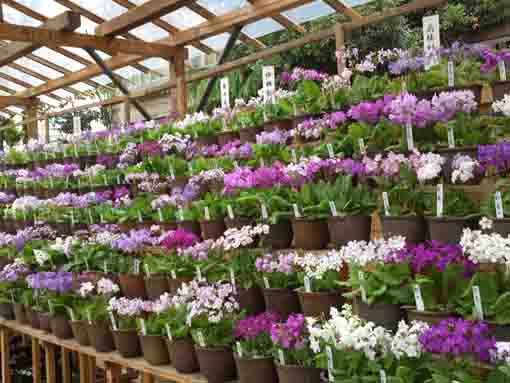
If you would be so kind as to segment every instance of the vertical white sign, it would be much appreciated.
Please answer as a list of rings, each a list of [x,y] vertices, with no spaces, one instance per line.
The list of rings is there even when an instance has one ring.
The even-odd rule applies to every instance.
[[[75,115],[74,117],[73,115],[73,133],[76,134],[80,134],[81,132],[81,118],[79,115]]]
[[[438,184],[437,186],[436,193],[437,209],[436,214],[438,218],[442,217],[443,216],[444,196],[444,191],[443,184]]]
[[[438,50],[441,44],[440,37],[440,28],[439,15],[431,15],[423,18],[423,28],[424,48],[424,52],[426,59],[426,69],[438,64],[439,60]]]
[[[222,109],[230,109],[230,100],[229,83],[229,79],[227,78],[222,78],[220,82],[221,98],[221,103]]]
[[[498,67],[499,71],[500,81],[507,81],[507,75],[505,61],[503,60],[498,63]]]
[[[263,66],[263,83],[264,103],[275,103],[275,98],[274,94],[276,87],[275,69],[274,66]]]

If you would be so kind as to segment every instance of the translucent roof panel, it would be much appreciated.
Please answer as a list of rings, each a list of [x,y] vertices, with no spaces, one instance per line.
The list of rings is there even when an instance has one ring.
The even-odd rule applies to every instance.
[[[27,26],[37,27],[42,23],[14,9],[4,5],[4,18],[5,22],[10,23]]]
[[[221,0],[200,0],[196,2],[218,16],[219,15],[230,12],[234,11],[249,4],[246,0],[227,0],[229,1]]]
[[[169,37],[168,32],[157,26],[151,23],[148,23],[130,31],[134,35],[139,38],[148,41],[154,41]]]
[[[110,19],[116,17],[120,15],[126,11],[126,9],[118,4],[111,0],[71,0],[82,7],[91,11],[104,19]],[[43,2],[47,0],[36,0]]]
[[[63,98],[73,98],[74,96],[73,94],[63,89],[59,89],[51,93],[57,95]]]
[[[39,99],[43,102],[52,106],[57,107],[60,105],[60,102],[56,100],[45,95],[41,95],[40,97],[39,95]]]
[[[30,59],[25,57],[23,57],[15,61],[15,63],[29,68],[43,75],[52,79],[58,78],[62,76],[62,74],[48,67]]]
[[[210,47],[215,50],[220,51],[224,48],[231,34],[227,33],[223,33],[223,34],[216,35],[202,41],[204,44]]]
[[[82,70],[85,66],[65,56],[46,47],[42,47],[33,53],[43,58],[48,61],[52,62],[69,70],[74,71]]]
[[[13,112],[18,113],[22,113],[24,110],[22,108],[15,106],[10,106],[6,108]]]
[[[21,4],[49,18],[51,18],[60,14],[68,9],[64,6],[52,0],[16,0],[16,2]]]
[[[45,82],[41,80],[25,73],[12,68],[4,66],[0,70],[0,72],[7,74],[10,76],[30,84],[34,86],[42,85]]]
[[[16,91],[16,92],[25,90],[25,88],[15,83],[13,83],[4,79],[5,78],[0,78],[0,85],[9,88],[14,91]]]
[[[296,23],[300,24],[335,12],[333,9],[321,1],[315,1],[315,2],[308,4],[302,6],[288,11],[283,13],[283,14]]]
[[[265,19],[252,23],[243,28],[243,32],[251,37],[256,38],[261,37],[265,35],[279,31],[285,28],[281,26],[281,25],[272,19]]]
[[[206,19],[186,7],[183,7],[175,11],[162,17],[163,20],[180,29],[185,29],[193,27],[206,21]]]
[[[85,92],[89,91],[93,89],[93,87],[85,83],[81,82],[76,84],[75,84],[71,87],[81,92]]]

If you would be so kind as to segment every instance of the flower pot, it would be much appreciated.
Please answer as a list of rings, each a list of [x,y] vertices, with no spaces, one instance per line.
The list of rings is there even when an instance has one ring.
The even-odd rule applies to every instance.
[[[124,296],[131,299],[138,298],[145,299],[147,295],[146,296],[145,284],[143,275],[139,274],[119,274],[119,282],[121,291]]]
[[[283,318],[287,318],[290,314],[297,313],[301,313],[301,308],[298,296],[296,292],[290,289],[274,288],[264,288],[262,291],[264,296],[264,300],[267,311],[271,311],[277,313]]]
[[[166,337],[166,342],[169,355],[173,367],[180,373],[186,374],[190,374],[196,372],[200,370],[193,342],[189,340],[177,340],[171,341]]]
[[[225,218],[224,220],[226,228],[231,229],[231,228],[240,229],[244,227],[245,226],[253,226],[255,221],[251,218],[243,217],[236,217],[233,219]]]
[[[221,147],[239,139],[239,132],[229,131],[222,131],[224,132],[219,132],[217,135],[217,141],[219,146]]]
[[[276,364],[276,368],[278,377],[280,383],[321,383],[321,374],[322,370],[317,368],[310,367],[306,367],[294,365],[284,365]]]
[[[496,338],[496,342],[510,342],[510,325],[499,325],[488,321],[489,329],[489,333]]]
[[[415,321],[419,321],[424,322],[431,326],[437,324],[441,321],[452,317],[455,314],[448,312],[443,312],[425,311],[421,312],[416,310],[415,306],[407,306],[403,307],[406,311],[407,319],[410,322]]]
[[[7,320],[11,320],[15,319],[13,307],[12,303],[0,303],[0,316],[5,319]]]
[[[87,332],[88,323],[85,321],[71,321],[71,326],[74,338],[81,346],[89,346],[90,342],[88,336],[88,330]]]
[[[399,217],[381,216],[382,229],[384,238],[388,238],[394,236],[404,236],[408,242],[415,243],[422,243],[426,238],[426,228],[424,219],[420,216],[407,216]]]
[[[12,262],[12,261],[9,257],[5,256],[1,256],[0,259],[0,270],[3,270],[5,266],[6,266]]]
[[[311,292],[307,293],[302,289],[297,290],[302,312],[305,316],[318,317],[324,317],[328,318],[330,315],[331,307],[335,307],[339,309],[346,302],[342,295],[341,291],[329,292]]]
[[[358,296],[354,298],[354,308],[356,313],[364,320],[374,322],[376,325],[384,327],[391,331],[396,331],[398,327],[398,324],[402,317],[401,309],[398,305],[382,303],[377,303],[369,305],[361,301]]]
[[[205,221],[200,221],[200,225],[202,237],[204,240],[211,239],[215,240],[221,237],[226,230],[225,224],[223,218],[218,219]]]
[[[262,237],[262,245],[269,248],[274,249],[286,249],[290,247],[292,242],[293,236],[292,225],[290,221],[286,220],[280,220],[279,222],[270,225],[270,229],[268,234]]]
[[[170,293],[171,295],[175,295],[182,285],[182,284],[191,282],[192,280],[192,278],[176,278],[174,279],[170,279],[168,280]]]
[[[493,230],[494,232],[499,234],[504,237],[507,237],[510,233],[510,218],[504,218],[500,219],[492,219],[493,223]]]
[[[253,286],[248,289],[237,288],[237,294],[236,299],[239,304],[241,311],[245,311],[247,315],[255,315],[264,312],[265,308],[264,297],[261,290],[259,286]]]
[[[175,230],[178,228],[177,223],[176,221],[165,221],[161,222],[156,222],[155,225],[159,226],[162,232],[170,231]]]
[[[51,320],[51,315],[48,313],[39,312],[38,316],[39,318],[39,322],[40,328],[41,330],[46,332],[51,333],[51,326],[50,322]]]
[[[144,283],[145,281],[145,289],[149,300],[156,300],[162,295],[170,291],[168,279],[167,275],[152,275],[149,277],[145,278]]]
[[[160,365],[169,364],[170,360],[168,350],[165,342],[163,336],[157,335],[139,335],[143,355],[144,359],[151,365]]]
[[[251,127],[247,128],[244,128],[239,130],[239,137],[242,144],[249,143],[255,143],[256,141],[256,136],[260,133],[262,129],[259,127]]]
[[[26,306],[25,305],[25,309],[28,322],[31,327],[35,329],[39,329],[40,327],[39,314],[38,312],[33,310],[32,307]]]
[[[430,239],[450,244],[458,244],[462,235],[463,229],[473,226],[473,220],[462,217],[426,217],[430,238]]]
[[[276,130],[289,131],[293,129],[293,120],[291,119],[282,119],[280,120],[276,120],[264,122],[263,127],[264,131],[269,132]]]
[[[57,338],[64,339],[69,339],[73,338],[73,333],[69,321],[66,316],[61,314],[57,314],[52,316],[50,320],[50,324],[52,332]]]
[[[113,330],[112,333],[114,341],[115,347],[122,357],[127,358],[133,358],[141,356],[142,353],[139,339],[138,334],[136,329],[132,329],[130,330]]]
[[[294,218],[292,221],[292,228],[294,235],[294,247],[298,249],[313,250],[325,249],[329,242],[329,235],[328,226],[326,220],[320,219]]]
[[[330,238],[330,242],[334,245],[338,245],[342,246],[346,244],[350,241],[369,241],[371,233],[371,216],[355,215],[354,216],[336,217],[329,217],[327,221]]]
[[[96,351],[101,352],[109,352],[115,349],[115,346],[112,333],[107,322],[103,321],[94,321],[87,325],[87,332],[89,340],[91,345]]]
[[[217,137],[213,135],[214,136],[198,136],[192,141],[199,147],[205,147],[215,145],[219,144],[218,143]]]
[[[21,324],[28,324],[28,322],[26,314],[24,305],[20,303],[15,303],[13,304],[14,310],[15,321]]]
[[[178,221],[177,224],[178,228],[185,230],[194,234],[200,237],[201,235],[201,227],[199,223],[200,222],[189,220],[185,220],[181,221]]]
[[[271,357],[265,358],[242,358],[235,355],[235,361],[238,373],[240,383],[257,383],[261,382],[268,383],[278,383],[278,378],[273,360]]]
[[[493,100],[496,101],[503,99],[506,94],[510,94],[510,81],[497,81],[499,82],[495,82],[491,83],[492,90]]]
[[[236,379],[236,368],[232,350],[228,348],[219,347],[217,348],[204,348],[195,346],[196,353],[200,368],[201,373],[206,377],[208,383],[222,383]]]

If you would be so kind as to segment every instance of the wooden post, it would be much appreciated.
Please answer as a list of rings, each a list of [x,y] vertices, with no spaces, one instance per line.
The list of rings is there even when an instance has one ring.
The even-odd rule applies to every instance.
[[[185,60],[187,57],[187,52],[185,48],[181,47],[176,55],[170,59],[170,78],[171,80],[175,79],[176,85],[175,99],[170,96],[170,112],[176,114],[180,117],[184,117],[187,112],[187,90],[185,74]],[[170,89],[170,94],[173,92]]]
[[[46,379],[46,383],[56,383],[56,378],[57,380],[56,374],[55,345],[45,342],[44,344],[45,352],[45,359]]]
[[[80,379],[80,383],[89,383],[89,373],[88,356],[85,354],[79,353],[79,365]]]
[[[33,337],[32,338],[32,369],[33,383],[41,383],[41,372],[40,357],[41,357],[39,340],[37,338]]]
[[[61,347],[62,367],[62,379],[63,377],[62,383],[72,383],[72,378],[71,357],[71,351],[70,351],[64,347]]]
[[[44,122],[45,126],[44,135],[45,143],[49,143],[50,139],[50,128],[49,115],[47,114],[46,113]]]
[[[87,381],[90,383],[96,383],[96,361],[95,357],[89,356],[88,359],[88,371],[89,369],[88,376],[89,380]]]
[[[336,52],[345,50],[345,35],[344,30],[340,23],[337,23],[335,27]],[[343,72],[345,68],[345,58],[340,59],[340,61],[337,57],[337,71],[340,76]]]
[[[130,123],[131,117],[130,105],[129,102],[126,102],[120,105],[120,120],[122,124],[127,125]]]
[[[143,372],[142,375],[141,383],[154,383],[154,376],[151,374],[147,372]]]
[[[10,363],[9,365],[10,360],[9,339],[9,330],[3,326],[0,330],[0,343],[1,361],[2,383],[11,383],[11,376]]]
[[[121,372],[121,368],[119,365],[107,362],[105,363],[106,377],[106,383],[120,383]]]
[[[25,111],[26,115],[26,119],[29,121],[26,125],[25,130],[26,128],[26,136],[27,140],[32,139],[30,138],[37,139],[38,139],[38,124],[37,117],[38,103],[34,102],[34,103],[26,107]]]

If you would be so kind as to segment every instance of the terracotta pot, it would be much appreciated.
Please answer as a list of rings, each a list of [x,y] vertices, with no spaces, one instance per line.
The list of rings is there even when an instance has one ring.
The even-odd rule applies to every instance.
[[[192,280],[192,278],[178,278],[174,279],[170,279],[168,280],[169,286],[170,294],[175,295],[180,287],[182,286],[182,284],[191,282]]]
[[[291,222],[287,220],[281,220],[275,224],[271,224],[269,234],[262,237],[262,245],[269,248],[274,249],[286,249],[290,247],[292,242],[293,237],[293,233],[292,226]]]
[[[39,312],[39,316],[38,314],[39,319],[40,329],[46,332],[51,333],[51,323],[50,325],[51,319],[51,315],[48,313]]]
[[[147,295],[145,288],[145,284],[143,275],[139,274],[124,274],[119,274],[119,282],[122,295],[130,299],[137,298],[145,299]]]
[[[151,275],[150,277],[146,277],[144,281],[145,283],[145,289],[149,300],[156,300],[162,295],[170,291],[168,279],[167,275]]]
[[[138,229],[140,227],[140,223],[130,222],[126,222],[117,225],[120,232],[125,233],[129,233],[130,231]]]
[[[115,347],[122,357],[127,358],[133,358],[141,356],[142,354],[140,343],[138,335],[137,330],[133,329],[131,330],[113,330],[112,333],[114,341]]]
[[[200,221],[200,225],[202,237],[204,240],[211,239],[215,240],[221,237],[226,230],[226,229],[223,217],[218,219],[205,221]]]
[[[162,365],[169,364],[170,360],[168,350],[163,336],[157,335],[139,335],[142,351],[143,357],[149,364],[154,365]]]
[[[293,120],[291,119],[283,119],[279,120],[276,120],[265,122],[264,121],[263,128],[266,132],[270,132],[276,130],[288,131],[293,129]]]
[[[235,141],[239,139],[239,132],[229,131],[222,131],[224,132],[219,132],[217,135],[217,141],[219,146],[222,147],[227,144],[231,142]]]
[[[239,133],[239,137],[242,144],[249,143],[255,143],[256,141],[256,136],[263,130],[259,127],[248,127],[250,128],[246,128],[240,129]]]
[[[15,321],[21,324],[28,324],[28,322],[26,314],[24,305],[20,303],[14,303],[13,305],[14,311]]]
[[[15,319],[13,307],[12,303],[0,303],[0,316],[5,319],[7,320],[11,320]]]
[[[321,383],[321,374],[322,370],[317,368],[292,365],[283,365],[276,364],[276,368],[278,377],[280,383]]]
[[[268,383],[278,383],[278,377],[274,363],[272,358],[241,358],[236,355],[235,357],[235,361],[239,377],[239,383],[257,383],[261,382]]]
[[[491,335],[495,337],[497,342],[510,342],[510,325],[499,325],[494,323],[488,322],[489,326],[489,330]]]
[[[245,226],[250,226],[254,225],[254,219],[245,217],[235,217],[234,219],[224,218],[225,226],[229,229],[233,228],[240,229]]]
[[[168,231],[175,230],[179,227],[178,226],[176,221],[164,221],[162,222],[156,222],[153,224],[160,226],[161,230],[164,231]]]
[[[492,218],[493,224],[493,231],[503,236],[503,237],[507,237],[510,233],[510,218],[496,219],[495,217],[493,220]]]
[[[194,143],[199,147],[204,147],[218,144],[218,141],[216,136],[199,136],[193,139]]]
[[[172,365],[179,373],[188,374],[194,373],[200,370],[193,342],[189,340],[177,340],[171,341],[166,337],[166,342],[169,355]]]
[[[464,228],[473,228],[473,221],[470,219],[454,217],[426,217],[430,239],[450,244],[459,244],[462,234]]]
[[[357,297],[354,300],[355,311],[361,318],[375,323],[376,325],[384,327],[391,331],[396,331],[398,327],[398,323],[402,318],[401,308],[397,305],[380,303],[369,305],[363,302]]]
[[[493,98],[494,101],[502,100],[506,94],[510,94],[510,81],[497,81],[499,82],[495,82],[491,83]]]
[[[383,235],[386,239],[393,236],[404,236],[408,242],[415,243],[422,243],[426,238],[426,226],[423,217],[419,216],[409,216],[397,217],[381,216],[381,220]]]
[[[239,304],[241,311],[245,311],[246,315],[255,315],[264,312],[265,310],[264,295],[263,297],[262,291],[259,286],[253,286],[248,289],[237,288],[237,294],[236,299]]]
[[[65,315],[60,314],[56,314],[51,316],[50,320],[50,324],[52,332],[57,338],[64,339],[69,339],[73,338],[73,333],[69,321]]]
[[[99,352],[109,352],[115,349],[115,346],[112,333],[107,322],[101,321],[94,321],[87,325],[87,331],[88,337],[92,347]]]
[[[196,353],[200,368],[201,373],[206,377],[208,383],[222,383],[236,379],[236,368],[232,350],[227,348],[204,348],[195,346]]]
[[[297,313],[301,313],[301,308],[297,292],[289,289],[273,288],[262,288],[266,310],[278,313],[282,318],[287,318],[290,314]]]
[[[331,292],[312,292],[306,293],[303,289],[299,289],[298,292],[299,299],[302,311],[305,316],[318,317],[330,317],[331,306],[340,309],[345,302],[345,299],[342,295],[341,291]]]
[[[178,221],[177,224],[178,228],[185,230],[189,232],[193,233],[199,237],[201,236],[201,227],[199,222],[195,221],[188,220],[184,220],[182,221]]]
[[[329,217],[327,221],[330,238],[330,242],[334,245],[338,245],[342,246],[346,244],[350,241],[369,241],[371,233],[371,216],[355,215],[357,216],[333,217]]]
[[[440,321],[445,320],[454,316],[454,314],[449,312],[441,312],[425,311],[421,312],[416,310],[414,306],[409,307],[408,306],[404,306],[406,313],[408,322],[415,321],[419,321],[424,322],[430,325],[430,326],[438,324]]]
[[[325,249],[329,242],[329,235],[328,226],[326,220],[320,219],[294,218],[292,221],[292,227],[294,234],[294,247],[298,249],[313,250]]]
[[[88,323],[85,321],[72,321],[70,324],[71,326],[74,338],[81,346],[88,346],[90,345],[90,341],[88,335],[87,326],[88,328]]]

